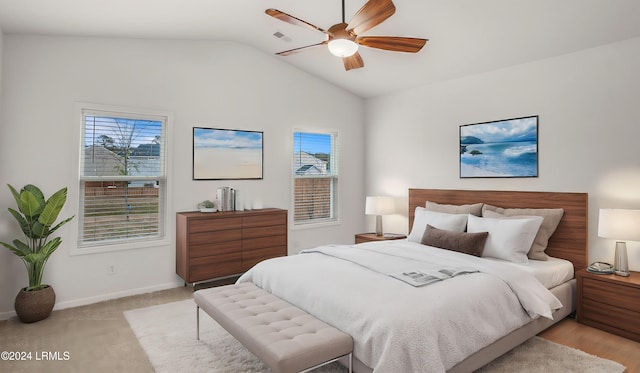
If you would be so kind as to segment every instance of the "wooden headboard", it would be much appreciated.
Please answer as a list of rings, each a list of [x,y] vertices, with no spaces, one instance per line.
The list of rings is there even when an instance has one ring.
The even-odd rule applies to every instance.
[[[540,192],[508,191],[417,189],[409,189],[409,232],[413,224],[416,206],[424,207],[427,201],[443,204],[452,204],[456,205],[477,203],[481,202],[504,208],[564,208],[564,215],[554,234],[550,238],[546,252],[549,256],[570,260],[573,264],[576,271],[587,267],[588,235],[588,193]]]

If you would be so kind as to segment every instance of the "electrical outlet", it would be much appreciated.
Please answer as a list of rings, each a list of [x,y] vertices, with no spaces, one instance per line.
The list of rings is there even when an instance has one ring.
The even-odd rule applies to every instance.
[[[116,272],[116,265],[114,264],[109,264],[107,270],[107,274],[112,275],[114,275]]]

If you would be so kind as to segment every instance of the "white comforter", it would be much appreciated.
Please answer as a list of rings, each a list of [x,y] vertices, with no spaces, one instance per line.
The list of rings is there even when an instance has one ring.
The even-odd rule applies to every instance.
[[[386,241],[368,243],[352,246],[326,246],[296,255],[263,261],[243,275],[238,282],[250,281],[354,337],[354,355],[376,372],[444,372],[473,353],[532,320],[539,315],[550,318],[552,311],[561,307],[560,302],[530,274],[504,264],[450,251],[433,248],[406,241]],[[476,268],[481,272],[461,275],[421,287],[414,287],[385,273],[412,268],[412,262],[418,267],[432,263],[447,267]],[[366,265],[355,264],[362,260]]]

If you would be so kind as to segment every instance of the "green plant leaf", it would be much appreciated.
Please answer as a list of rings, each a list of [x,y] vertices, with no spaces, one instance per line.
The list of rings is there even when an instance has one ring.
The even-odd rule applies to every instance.
[[[23,257],[26,262],[32,264],[37,265],[46,261],[53,252],[58,248],[61,243],[61,241],[57,236],[56,239],[50,241],[46,244],[37,252],[32,252],[28,254]]]
[[[40,259],[42,255],[40,252],[37,252],[33,253],[33,252],[24,256],[23,259],[26,262],[30,264],[34,264]]]
[[[63,225],[71,220],[76,216],[74,215],[64,220],[57,224],[54,228],[50,229],[48,233],[51,234],[54,232]]]
[[[34,195],[34,196],[37,200],[39,204],[39,205],[43,206],[45,203],[45,198],[43,192],[36,186],[32,184],[29,184],[24,186],[22,190],[27,191]]]
[[[12,241],[16,248],[17,248],[21,251],[28,254],[29,253],[33,251],[33,249],[27,244],[17,239],[15,239]]]
[[[20,193],[20,197],[18,206],[20,211],[24,214],[28,221],[37,218],[38,214],[42,211],[43,206],[35,195],[31,192],[27,190],[23,189]]]
[[[12,185],[8,184],[7,184],[15,200],[17,205],[21,204],[20,203],[20,194]]]
[[[58,216],[66,201],[67,195],[67,187],[61,189],[52,195],[46,202],[43,209],[38,218],[39,223],[48,228],[53,225]]]
[[[31,234],[31,227],[27,221],[21,213],[11,208],[8,208],[8,210],[14,217],[17,221],[20,226],[21,229],[25,235],[30,236]]]
[[[32,233],[31,238],[45,238],[49,235],[47,227],[43,225],[38,221],[34,221],[31,227],[31,231]]]
[[[0,242],[0,244],[6,247],[7,248],[17,256],[21,258],[30,253],[30,250],[25,251],[15,246],[2,242]]]
[[[41,248],[40,253],[41,254],[44,261],[48,260],[49,256],[60,246],[61,242],[62,242],[60,237],[55,237],[55,238],[48,242]]]

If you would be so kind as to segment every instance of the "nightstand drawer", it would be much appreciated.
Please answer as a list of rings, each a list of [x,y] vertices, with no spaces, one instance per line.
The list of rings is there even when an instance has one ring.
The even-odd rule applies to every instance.
[[[621,285],[615,286],[611,286],[611,283],[585,277],[583,280],[583,298],[592,300],[603,304],[607,304],[616,306],[631,310],[636,312],[640,312],[640,288]]]
[[[588,299],[583,299],[582,302],[583,311],[582,316],[585,320],[612,327],[619,330],[622,335],[629,333],[640,337],[640,324],[638,321],[640,318],[640,311],[633,311],[617,307],[615,303],[609,304]]]

